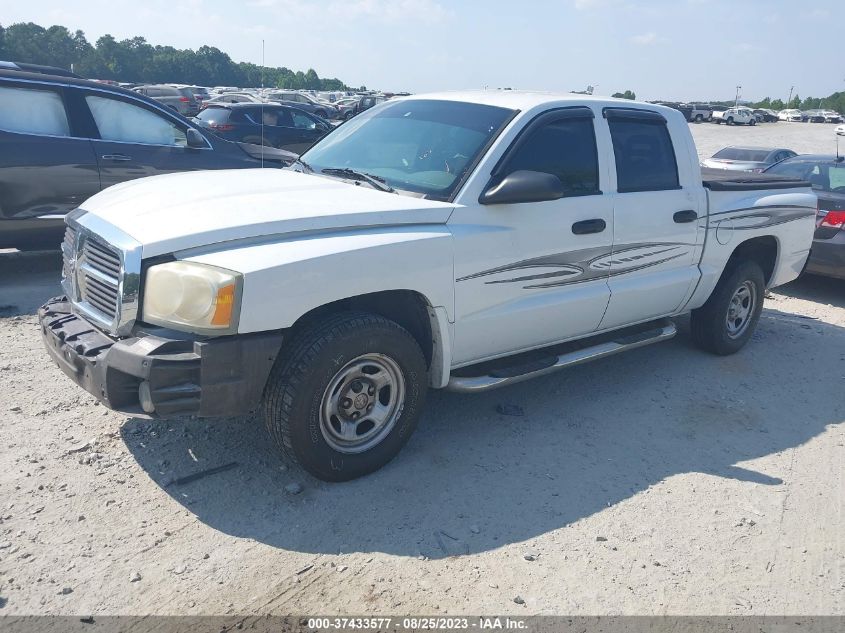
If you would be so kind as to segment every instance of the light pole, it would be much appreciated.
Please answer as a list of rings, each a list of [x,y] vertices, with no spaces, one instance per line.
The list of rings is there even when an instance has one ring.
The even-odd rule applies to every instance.
[[[786,103],[786,109],[789,109],[793,92],[795,87],[791,86],[788,99]]]
[[[742,87],[743,86],[737,85],[736,87],[735,106],[736,108],[738,105],[738,101]]]

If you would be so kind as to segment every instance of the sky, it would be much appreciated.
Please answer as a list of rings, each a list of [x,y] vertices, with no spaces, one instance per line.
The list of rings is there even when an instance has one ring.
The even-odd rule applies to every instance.
[[[792,85],[801,97],[820,97],[845,89],[845,66],[843,62],[845,0],[649,0],[243,0],[0,0],[0,24],[31,21],[46,27],[55,24],[84,31],[90,42],[109,32],[118,39],[141,35],[151,43],[194,49],[204,44],[218,47],[237,61],[261,62],[261,41],[265,42],[265,64],[305,71],[312,66],[321,77],[337,77],[354,86],[409,92],[495,87],[559,91],[582,90],[592,84],[602,96],[630,89],[642,100],[732,100],[739,84],[742,99],[787,98]]]

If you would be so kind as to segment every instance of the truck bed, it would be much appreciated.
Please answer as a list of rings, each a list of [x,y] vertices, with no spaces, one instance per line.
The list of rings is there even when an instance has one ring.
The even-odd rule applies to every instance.
[[[811,186],[809,182],[787,177],[761,173],[745,172],[708,168],[702,168],[702,176],[703,186],[714,191],[746,191],[780,189],[788,189]]]

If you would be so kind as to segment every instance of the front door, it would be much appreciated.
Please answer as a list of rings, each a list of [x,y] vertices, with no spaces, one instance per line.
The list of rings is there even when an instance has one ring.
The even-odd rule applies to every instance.
[[[186,126],[179,121],[139,101],[112,94],[84,91],[79,96],[91,115],[96,132],[92,141],[99,166],[101,183],[103,188],[131,179],[161,174],[213,167],[212,148],[192,148],[187,146]]]
[[[456,320],[452,364],[461,365],[553,343],[592,332],[598,327],[609,299],[608,270],[594,266],[594,262],[609,255],[612,247],[613,223],[612,200],[601,192],[599,173],[606,173],[597,152],[593,113],[589,107],[564,108],[541,114],[518,136],[494,171],[493,181],[500,181],[507,175],[524,169],[558,176],[568,194],[559,200],[513,204],[474,205],[456,208],[449,223],[456,240],[455,267]]]

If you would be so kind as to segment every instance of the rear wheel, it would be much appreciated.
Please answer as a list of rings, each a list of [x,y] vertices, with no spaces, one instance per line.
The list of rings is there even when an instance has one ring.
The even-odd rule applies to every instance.
[[[727,125],[732,125],[734,124],[734,120],[733,117],[729,117],[726,121]]]
[[[427,370],[424,356],[416,340],[399,325],[378,315],[358,312],[346,312],[322,319],[300,331],[287,345],[271,375],[264,396],[264,417],[269,433],[284,452],[314,476],[325,481],[347,481],[375,471],[390,461],[402,448],[417,425],[427,388]]]
[[[692,311],[691,320],[691,336],[697,346],[709,352],[720,355],[728,355],[739,351],[752,336],[760,317],[762,311],[765,286],[763,271],[757,263],[752,261],[746,261],[737,264],[722,277],[707,302],[700,308]]]
[[[697,114],[695,117],[695,121],[696,123],[700,123],[702,122],[704,117],[703,116],[702,114]]]

